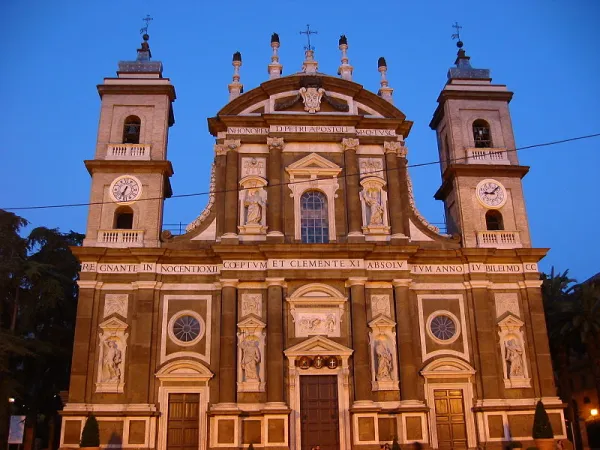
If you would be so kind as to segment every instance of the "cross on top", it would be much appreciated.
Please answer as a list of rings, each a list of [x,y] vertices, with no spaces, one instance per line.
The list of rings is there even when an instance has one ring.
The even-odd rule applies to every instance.
[[[308,45],[304,47],[306,51],[307,50],[314,50],[314,48],[315,47],[311,46],[310,35],[313,34],[318,34],[318,32],[316,31],[310,30],[310,26],[308,23],[306,31],[300,31],[300,34],[305,34],[307,35]]]
[[[454,39],[458,39],[456,40],[460,41],[460,29],[462,29],[462,26],[459,25],[458,22],[455,22],[455,24],[451,26],[456,29],[456,33],[452,34],[451,38],[454,40]]]
[[[151,15],[147,15],[146,17],[142,19],[146,24],[145,26],[141,28],[140,33],[141,34],[147,34],[149,23],[150,22],[154,19],[149,16]]]

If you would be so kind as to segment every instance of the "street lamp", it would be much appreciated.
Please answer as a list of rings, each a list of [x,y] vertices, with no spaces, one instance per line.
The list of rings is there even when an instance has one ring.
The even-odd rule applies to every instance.
[[[11,397],[8,398],[8,403],[13,403],[15,402],[15,398]]]
[[[591,416],[596,417],[598,414],[598,409],[594,408],[593,410],[592,408],[590,412]]]

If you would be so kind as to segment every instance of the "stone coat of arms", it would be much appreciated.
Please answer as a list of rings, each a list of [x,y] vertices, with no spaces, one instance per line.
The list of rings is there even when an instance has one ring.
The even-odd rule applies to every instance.
[[[324,94],[325,94],[325,90],[323,88],[307,87],[309,88],[303,87],[298,91],[303,100],[304,105],[305,105],[304,109],[310,113],[315,113],[320,110],[321,101]]]

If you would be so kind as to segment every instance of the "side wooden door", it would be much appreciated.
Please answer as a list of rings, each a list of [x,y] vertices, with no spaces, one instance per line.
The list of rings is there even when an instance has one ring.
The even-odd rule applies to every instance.
[[[437,438],[439,449],[468,449],[467,439],[465,414],[462,390],[451,390],[443,389],[434,391]]]

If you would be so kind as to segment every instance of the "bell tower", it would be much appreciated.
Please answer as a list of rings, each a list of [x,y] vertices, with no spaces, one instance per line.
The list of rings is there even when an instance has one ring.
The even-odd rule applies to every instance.
[[[161,228],[164,199],[171,195],[170,176],[174,173],[171,164],[167,159],[168,128],[174,124],[172,103],[175,99],[175,90],[169,79],[162,76],[162,62],[152,61],[146,26],[143,30],[143,40],[135,61],[119,61],[117,78],[107,78],[97,87],[101,100],[101,108],[98,135],[94,160],[84,161],[92,179],[92,183],[85,246],[114,247],[158,247]]]
[[[449,69],[447,82],[437,99],[439,104],[429,126],[436,131],[442,176],[442,184],[434,197],[444,202],[447,229],[449,233],[459,233],[464,247],[516,248],[531,246],[521,179],[530,168],[519,165],[508,104],[513,95],[505,85],[493,84],[489,69],[476,69],[471,66],[469,57],[463,49],[463,43],[458,41],[458,52],[454,67]]]

